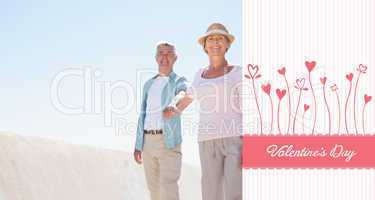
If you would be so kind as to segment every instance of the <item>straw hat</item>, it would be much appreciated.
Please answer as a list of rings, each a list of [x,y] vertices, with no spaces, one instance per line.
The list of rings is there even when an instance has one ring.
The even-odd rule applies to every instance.
[[[235,39],[235,37],[229,33],[225,26],[219,23],[212,23],[208,28],[205,34],[202,36],[198,38],[198,42],[203,46],[204,46],[206,38],[211,35],[218,35],[216,34],[224,35],[228,40],[230,45]]]

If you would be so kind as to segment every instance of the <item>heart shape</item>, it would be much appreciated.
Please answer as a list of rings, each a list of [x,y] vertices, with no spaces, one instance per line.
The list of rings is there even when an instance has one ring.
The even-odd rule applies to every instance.
[[[364,96],[365,104],[366,104],[372,100],[372,96],[368,96],[366,93]]]
[[[259,67],[256,65],[249,64],[248,67],[248,71],[251,78],[254,79],[256,76],[259,70]]]
[[[309,105],[305,104],[304,105],[304,111],[306,111],[311,107]]]
[[[296,85],[298,89],[302,89],[304,87],[305,83],[305,79],[303,78],[299,78],[301,79],[296,79]]]
[[[316,62],[314,61],[308,62],[310,61],[305,61],[305,65],[309,72],[310,72],[315,68],[316,64]]]
[[[357,70],[361,72],[361,73],[365,73],[367,70],[367,66],[362,64],[360,64]]]
[[[321,77],[320,80],[322,84],[326,84],[327,78],[328,77]]]
[[[286,90],[284,90],[276,89],[276,93],[278,97],[280,100],[285,96],[286,92]]]
[[[269,83],[266,84],[261,86],[262,90],[269,95],[270,93],[271,88],[271,84]]]
[[[352,81],[353,77],[353,73],[350,73],[346,75],[347,80]]]
[[[282,68],[277,70],[278,73],[282,75],[285,75],[286,71],[286,68],[284,67]]]

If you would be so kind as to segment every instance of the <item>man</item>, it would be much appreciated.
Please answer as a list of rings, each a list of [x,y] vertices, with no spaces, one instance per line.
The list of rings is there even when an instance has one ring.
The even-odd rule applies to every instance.
[[[135,143],[134,159],[139,164],[143,164],[148,187],[152,200],[179,200],[178,181],[181,171],[181,144],[182,140],[181,133],[181,128],[180,109],[174,104],[180,100],[183,96],[187,88],[186,79],[173,72],[173,66],[177,58],[174,46],[166,41],[157,45],[156,60],[158,64],[158,74],[153,77],[144,84],[142,99],[141,110],[138,122],[136,145]]]

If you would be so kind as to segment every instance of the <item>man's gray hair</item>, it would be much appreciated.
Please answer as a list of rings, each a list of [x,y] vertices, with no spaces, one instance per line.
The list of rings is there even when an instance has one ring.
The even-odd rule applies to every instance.
[[[156,48],[156,54],[161,46],[165,46],[172,47],[172,48],[176,55],[177,55],[176,49],[174,45],[170,42],[166,41],[161,41],[157,43]]]

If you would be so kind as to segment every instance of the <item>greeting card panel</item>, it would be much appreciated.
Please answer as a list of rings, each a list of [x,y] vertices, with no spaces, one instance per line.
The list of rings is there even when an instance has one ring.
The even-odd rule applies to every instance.
[[[269,168],[245,170],[245,199],[375,199],[375,192],[370,188],[375,188],[375,174],[369,163],[366,168],[359,164],[349,169],[347,164],[362,161],[359,155],[349,162],[345,162],[351,151],[347,147],[363,148],[361,155],[365,156],[366,145],[350,146],[350,142],[364,141],[372,141],[375,130],[375,102],[373,98],[375,94],[375,2],[371,0],[333,0],[329,1],[321,0],[287,0],[283,1],[271,0],[244,0],[243,5],[243,25],[244,43],[243,48],[244,84],[244,128],[246,134],[256,136],[280,136],[291,137],[289,141],[297,141],[297,145],[306,142],[308,152],[313,148],[308,139],[300,137],[336,137],[331,146],[327,143],[321,153],[333,162],[338,160],[331,156],[341,152],[343,165],[338,164],[337,168],[330,167],[332,163],[323,163],[321,168],[312,167],[302,168],[297,166],[290,168],[280,167],[276,169]],[[341,139],[349,143],[333,150]],[[327,141],[323,139],[320,143]]]

